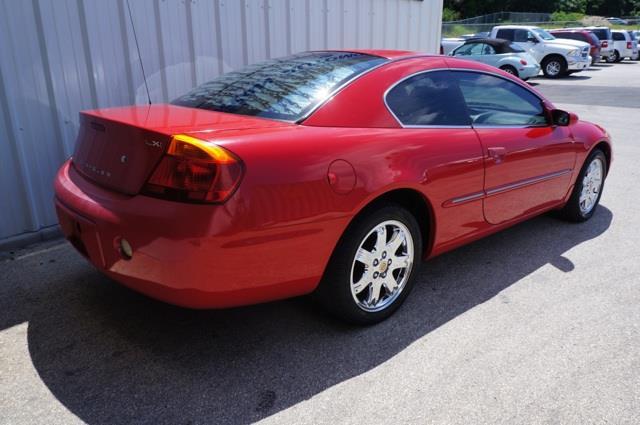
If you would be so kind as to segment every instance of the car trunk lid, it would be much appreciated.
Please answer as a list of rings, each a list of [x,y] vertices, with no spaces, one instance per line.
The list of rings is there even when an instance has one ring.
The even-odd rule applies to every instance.
[[[211,139],[223,132],[240,129],[263,128],[294,125],[290,123],[164,104],[95,110],[80,112],[80,127],[72,162],[80,174],[99,185],[127,195],[138,194],[165,152],[173,135],[182,133],[197,134],[204,139]]]

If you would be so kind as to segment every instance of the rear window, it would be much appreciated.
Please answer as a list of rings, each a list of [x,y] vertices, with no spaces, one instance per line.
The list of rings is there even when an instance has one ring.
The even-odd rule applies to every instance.
[[[592,29],[591,32],[592,32],[601,40],[607,40],[611,39],[611,35],[610,30],[606,29]]]
[[[625,41],[626,39],[623,33],[617,32],[613,32],[613,40],[618,41]]]
[[[515,30],[513,29],[499,29],[496,34],[496,38],[506,39],[507,40],[514,41],[515,39]]]
[[[630,31],[628,33],[632,41],[633,40],[637,40],[636,34],[634,32]]]
[[[333,91],[358,75],[380,64],[387,62],[384,58],[354,52],[308,52],[255,64],[243,69],[225,74],[199,86],[188,93],[174,100],[172,104],[176,105],[229,113],[292,121],[296,121],[302,118],[316,106],[330,96]]]

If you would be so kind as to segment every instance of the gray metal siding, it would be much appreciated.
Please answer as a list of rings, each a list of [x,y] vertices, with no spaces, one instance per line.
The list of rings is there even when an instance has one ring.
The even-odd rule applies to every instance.
[[[305,50],[335,48],[386,48],[437,52],[440,36],[442,0],[129,0],[36,0],[0,0],[0,243],[57,224],[52,202],[52,181],[59,166],[71,154],[78,128],[78,110],[147,103],[147,96],[134,37],[135,28],[152,102],[166,102],[221,73],[255,62]]]

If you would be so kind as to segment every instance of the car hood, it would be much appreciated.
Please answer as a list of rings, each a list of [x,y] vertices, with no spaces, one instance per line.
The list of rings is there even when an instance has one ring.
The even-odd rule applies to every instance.
[[[556,39],[548,42],[548,44],[561,47],[572,47],[574,48],[579,47],[577,48],[591,47],[588,43],[576,40],[564,39]]]

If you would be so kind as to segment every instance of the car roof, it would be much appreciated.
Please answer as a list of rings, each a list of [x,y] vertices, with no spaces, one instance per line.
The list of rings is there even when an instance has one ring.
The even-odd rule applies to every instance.
[[[534,25],[533,25],[498,25],[493,28],[506,29],[537,29],[541,27]]]
[[[325,51],[339,51],[346,52],[357,53],[380,57],[385,58],[390,60],[404,57],[423,56],[426,54],[420,52],[405,50],[381,49],[329,49]]]
[[[587,29],[571,28],[564,28],[560,29],[556,29],[548,30],[550,33],[559,32],[564,32],[583,33],[590,33]]]

